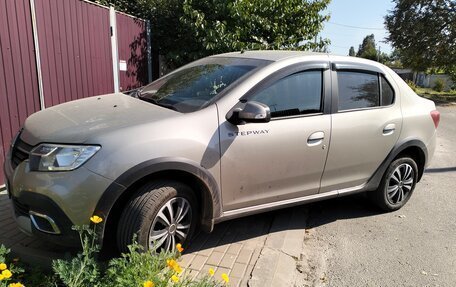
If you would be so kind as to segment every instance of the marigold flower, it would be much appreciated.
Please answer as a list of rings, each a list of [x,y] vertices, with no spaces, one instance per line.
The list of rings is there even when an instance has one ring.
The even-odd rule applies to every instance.
[[[177,273],[180,274],[182,272],[182,268],[176,263],[177,264],[173,266],[173,270]]]
[[[0,281],[1,281],[6,278],[1,274],[0,275]]]
[[[171,278],[172,281],[176,283],[179,281],[179,277],[175,275],[174,274]]]
[[[181,243],[179,243],[176,245],[176,250],[177,248],[178,252],[182,253],[184,251],[184,247],[183,249]]]
[[[174,267],[177,263],[175,260],[171,259],[167,259],[167,266],[171,268],[175,268]]]
[[[18,282],[19,283],[11,283],[7,286],[10,287],[24,287],[24,285]]]
[[[176,261],[172,259],[168,259],[167,262],[167,266],[172,269],[177,273],[181,273],[182,271],[182,269]]]
[[[148,280],[149,281],[145,281],[143,284],[143,287],[154,287],[155,285],[152,281]]]
[[[214,277],[215,272],[213,268],[209,268],[208,272],[212,278],[213,275]]]
[[[227,274],[225,273],[224,272],[221,276],[224,282],[225,281],[227,283],[229,283],[229,278]]]
[[[5,279],[7,279],[11,277],[12,275],[11,271],[7,269],[6,269],[2,271],[2,274]]]
[[[96,215],[95,215],[91,217],[90,216],[90,220],[95,224],[101,223],[103,220],[102,218]]]
[[[0,263],[0,271],[2,271],[6,269],[7,269],[7,265],[4,263]]]

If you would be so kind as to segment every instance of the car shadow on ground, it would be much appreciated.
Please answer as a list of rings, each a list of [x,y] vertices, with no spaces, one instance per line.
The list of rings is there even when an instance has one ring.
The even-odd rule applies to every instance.
[[[213,232],[209,234],[201,232],[194,238],[185,253],[192,253],[224,245],[243,242],[267,235],[271,233],[284,231],[292,229],[309,229],[340,220],[364,217],[373,216],[383,213],[370,202],[364,194],[358,194],[349,196],[288,208],[278,210],[245,217],[228,221],[215,225]]]
[[[209,234],[200,231],[191,242],[185,253],[197,252],[228,244],[259,240],[271,233],[295,229],[301,229],[303,230],[315,227],[339,220],[371,216],[382,213],[372,205],[363,194],[360,194],[313,203],[249,216],[231,220],[215,225],[213,232]],[[50,245],[50,243],[28,237],[18,231],[12,218],[6,193],[0,196],[0,203],[2,210],[0,214],[3,222],[7,230],[0,237],[2,243],[14,241],[18,244],[13,247],[20,248],[27,247],[28,251],[36,247],[41,253],[46,250],[56,254],[62,251],[62,247],[58,246]],[[102,255],[100,259],[107,259],[121,255],[112,248]],[[74,254],[78,250],[70,250]],[[69,249],[64,249],[67,254]]]

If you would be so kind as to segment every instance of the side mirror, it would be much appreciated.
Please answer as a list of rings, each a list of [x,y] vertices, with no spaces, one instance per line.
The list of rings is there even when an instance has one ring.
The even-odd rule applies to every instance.
[[[248,123],[264,123],[269,122],[271,118],[270,109],[267,105],[254,101],[248,101],[242,109],[238,108],[232,111],[232,115],[228,118],[227,118],[230,123],[237,125]]]

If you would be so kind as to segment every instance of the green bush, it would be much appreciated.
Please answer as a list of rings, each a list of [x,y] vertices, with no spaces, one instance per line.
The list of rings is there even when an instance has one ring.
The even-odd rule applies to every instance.
[[[8,256],[10,252],[10,249],[7,249],[4,245],[0,245],[0,287],[23,287],[23,285],[17,280],[20,275],[24,270],[20,268],[15,264],[14,260],[8,260]]]
[[[170,286],[175,287],[220,287],[228,285],[229,279],[226,274],[222,274],[221,280],[214,279],[214,269],[209,269],[207,275],[193,281],[181,267],[177,261],[183,249],[178,243],[176,252],[154,251],[145,251],[137,242],[128,247],[129,251],[119,258],[115,258],[106,263],[98,262],[97,256],[100,249],[97,243],[97,225],[103,219],[95,216],[90,219],[94,223],[92,227],[87,226],[73,227],[79,234],[83,250],[73,258],[66,260],[61,259],[52,261],[54,274],[46,274],[36,269],[29,268],[24,274],[24,268],[18,267],[17,260],[8,260],[9,249],[0,244],[0,287],[25,287],[19,279],[28,287],[42,287],[46,286],[73,287],[162,287]]]
[[[406,80],[406,82],[411,89],[415,92],[417,91],[417,87],[415,83],[414,82],[410,80]]]
[[[444,89],[445,83],[443,79],[439,78],[437,78],[434,85],[434,90],[438,92],[442,92]]]

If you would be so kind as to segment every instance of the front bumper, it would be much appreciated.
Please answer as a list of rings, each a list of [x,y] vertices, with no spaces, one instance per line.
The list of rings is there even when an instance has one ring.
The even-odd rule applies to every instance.
[[[28,160],[23,161],[13,170],[10,159],[7,155],[4,167],[7,190],[13,207],[15,220],[22,231],[28,234],[32,234],[47,241],[67,246],[80,246],[78,233],[72,229],[72,225],[85,225],[90,223],[90,217],[96,212],[95,208],[101,196],[112,183],[112,181],[94,173],[82,166],[76,170],[65,172],[42,172],[30,171]]]

